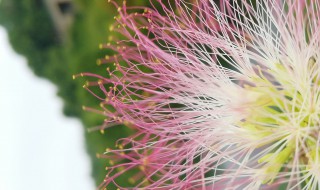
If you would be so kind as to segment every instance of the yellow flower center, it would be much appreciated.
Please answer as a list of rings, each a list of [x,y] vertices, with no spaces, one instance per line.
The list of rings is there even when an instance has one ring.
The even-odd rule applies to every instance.
[[[255,85],[244,85],[243,87],[247,94],[255,94],[255,98],[246,104],[246,117],[241,120],[237,125],[245,130],[251,140],[255,143],[255,148],[264,148],[258,162],[263,172],[263,183],[272,183],[279,172],[294,161],[306,166],[306,168],[315,163],[320,163],[319,137],[320,119],[320,69],[316,59],[312,57],[308,61],[306,65],[302,65],[300,70],[298,66],[294,68],[280,63],[275,64],[269,68],[261,68],[257,66],[257,74],[247,83]]]

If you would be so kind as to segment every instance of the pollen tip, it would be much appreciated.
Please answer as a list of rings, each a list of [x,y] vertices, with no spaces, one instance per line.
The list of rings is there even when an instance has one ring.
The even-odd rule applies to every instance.
[[[136,181],[132,178],[129,178],[128,181],[129,183],[134,184],[135,182]]]

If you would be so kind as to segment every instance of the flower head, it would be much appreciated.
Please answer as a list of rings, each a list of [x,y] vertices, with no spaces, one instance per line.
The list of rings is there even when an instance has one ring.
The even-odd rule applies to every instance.
[[[118,184],[117,178],[125,173],[131,174],[130,180],[136,188],[155,189],[275,189],[282,186],[288,189],[320,189],[320,61],[320,3],[316,0],[277,0],[233,1],[221,0],[218,4],[212,0],[179,0],[165,1],[151,1],[153,8],[127,7],[125,2],[120,6],[115,4],[118,9],[117,23],[110,28],[117,31],[127,38],[114,44],[102,44],[102,48],[110,48],[116,52],[115,56],[107,57],[99,62],[103,64],[115,63],[113,69],[107,69],[109,77],[86,73],[81,74],[98,78],[99,82],[91,82],[85,87],[89,90],[97,86],[103,91],[101,106],[107,119],[101,129],[117,123],[124,123],[136,130],[136,134],[118,142],[120,148],[116,150],[108,150],[104,156],[119,162],[108,168],[107,176],[101,188],[110,183]]]

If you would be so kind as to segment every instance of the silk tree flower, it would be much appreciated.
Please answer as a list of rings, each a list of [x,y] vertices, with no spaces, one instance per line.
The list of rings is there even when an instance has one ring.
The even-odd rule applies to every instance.
[[[119,149],[108,149],[103,156],[112,161],[101,189],[112,183],[121,189],[126,188],[118,186],[121,176],[130,176],[129,181],[133,184],[132,188],[155,189],[300,189],[320,189],[320,67],[319,63],[320,49],[320,2],[316,0],[283,0],[229,1],[223,0],[218,3],[211,0],[176,0],[174,1],[151,1],[152,8],[127,6],[125,1],[122,6],[112,2],[118,9],[117,23],[109,28],[122,34],[126,38],[113,43],[102,44],[100,48],[107,48],[116,52],[114,56],[107,56],[98,63],[108,65],[106,76],[89,73],[84,73],[80,75],[99,79],[86,84],[85,88],[96,95],[101,101],[102,114],[107,118],[100,130],[123,123],[135,130],[135,134],[117,142]],[[94,93],[93,88],[101,89],[103,95]]]

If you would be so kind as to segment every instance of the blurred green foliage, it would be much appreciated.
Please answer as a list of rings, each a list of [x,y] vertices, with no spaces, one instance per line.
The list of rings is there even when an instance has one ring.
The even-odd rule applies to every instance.
[[[82,105],[98,108],[100,101],[82,88],[85,79],[81,78],[73,80],[71,75],[83,72],[91,72],[99,74],[106,75],[105,66],[96,66],[96,60],[111,52],[100,50],[97,45],[108,41],[109,32],[108,28],[114,21],[113,17],[117,14],[114,6],[110,4],[105,0],[74,0],[74,21],[70,29],[68,36],[68,40],[62,43],[59,39],[50,16],[44,4],[43,0],[3,0],[0,4],[0,24],[6,28],[9,34],[10,42],[17,53],[24,55],[27,59],[30,67],[36,75],[46,78],[55,84],[58,88],[58,95],[64,100],[64,114],[68,116],[78,117],[83,123],[86,128],[97,126],[103,123],[104,117],[94,113],[86,112],[81,109]],[[93,171],[92,174],[98,186],[103,180],[106,173],[105,168],[108,164],[108,160],[98,159],[96,153],[103,153],[107,147],[113,147],[116,139],[126,136],[130,133],[129,129],[123,126],[118,126],[108,129],[103,135],[99,131],[89,132],[85,132],[86,140],[87,150],[91,158]],[[147,1],[139,0],[133,3],[142,5],[147,3]],[[114,189],[114,186],[110,186],[109,189]],[[122,184],[126,185],[127,179]]]

